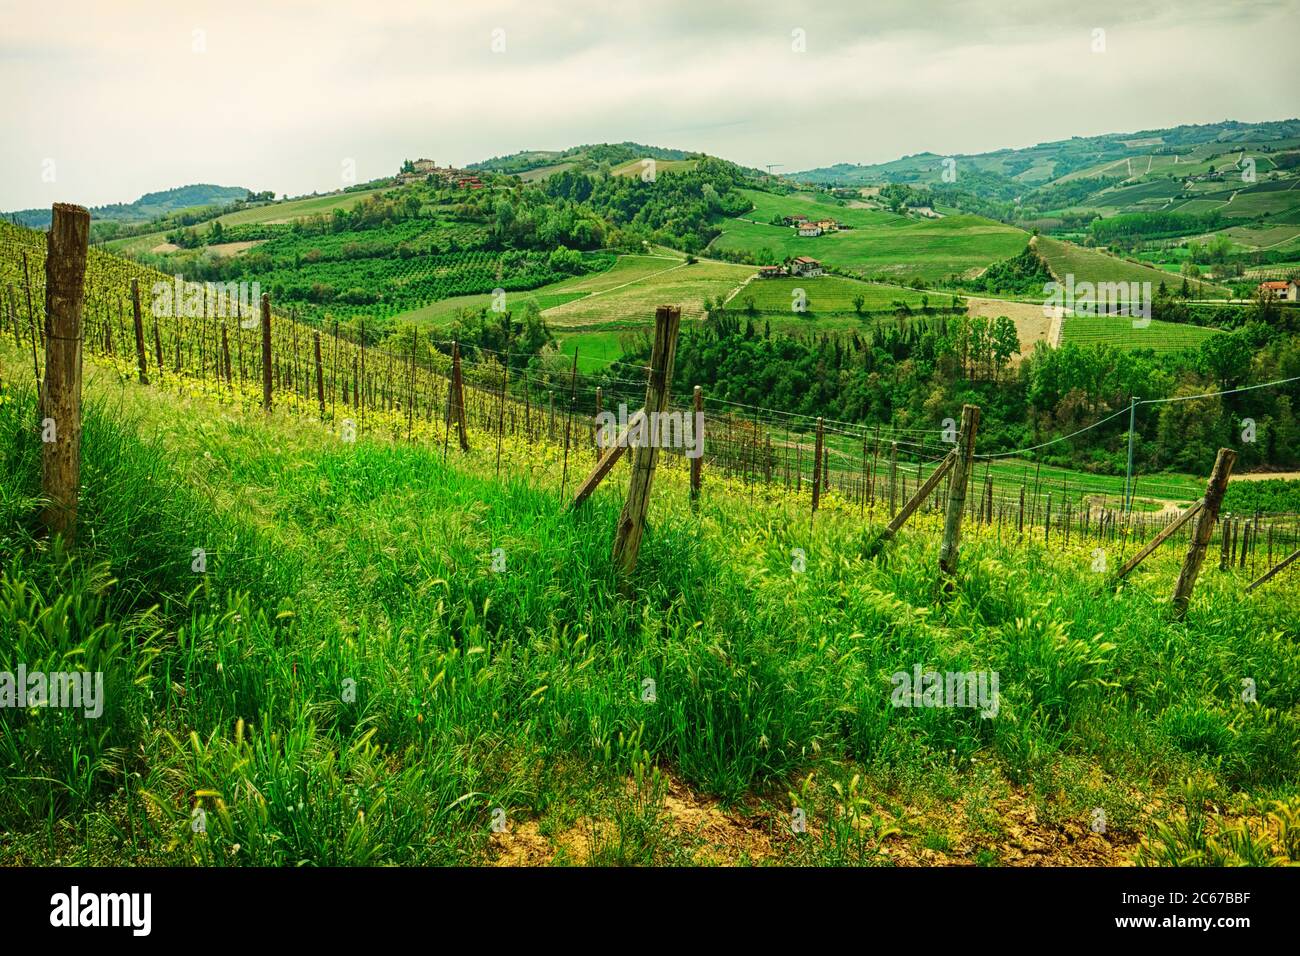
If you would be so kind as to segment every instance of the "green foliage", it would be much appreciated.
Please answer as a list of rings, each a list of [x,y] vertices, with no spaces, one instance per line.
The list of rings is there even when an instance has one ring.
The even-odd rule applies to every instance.
[[[1100,243],[1108,243],[1118,239],[1128,239],[1139,236],[1149,237],[1185,235],[1211,231],[1222,225],[1222,216],[1217,210],[1199,214],[1164,211],[1123,214],[1104,219],[1093,220],[1089,226],[1089,233],[1094,240]]]
[[[995,263],[974,279],[962,282],[961,287],[975,291],[994,292],[1042,296],[1046,285],[1054,280],[1053,275],[1032,247],[1027,246],[1020,254],[1011,259]]]
[[[1222,510],[1226,513],[1238,515],[1249,515],[1257,513],[1288,514],[1300,514],[1300,480],[1261,479],[1257,480],[1231,482],[1223,499]]]
[[[617,228],[639,235],[647,241],[671,245],[689,253],[700,251],[721,231],[714,223],[719,216],[733,216],[749,210],[749,203],[738,190],[746,180],[740,168],[723,160],[704,158],[689,170],[660,172],[652,182],[636,176],[592,176],[576,170],[564,170],[549,177],[544,184],[545,193],[554,198],[579,203],[594,210]]]

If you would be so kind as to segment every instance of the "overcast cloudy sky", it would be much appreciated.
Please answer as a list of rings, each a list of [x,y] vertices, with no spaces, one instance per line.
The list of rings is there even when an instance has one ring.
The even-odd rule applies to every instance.
[[[58,200],[95,204],[132,200],[145,192],[197,181],[296,193],[339,188],[344,160],[353,159],[359,181],[390,174],[406,156],[462,164],[516,150],[624,140],[701,150],[754,166],[778,162],[788,171],[841,162],[877,162],[916,152],[974,152],[1068,137],[1226,119],[1259,120],[1300,116],[1300,1],[980,0],[965,3],[874,0],[750,3],[716,0],[459,2],[399,0],[337,3],[330,0],[82,0],[0,1],[0,210],[45,205]],[[1092,52],[1097,29],[1104,30],[1104,52]]]

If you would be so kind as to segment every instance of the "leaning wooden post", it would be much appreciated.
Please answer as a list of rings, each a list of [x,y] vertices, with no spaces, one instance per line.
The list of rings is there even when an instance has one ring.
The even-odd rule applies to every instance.
[[[643,426],[645,439],[635,449],[627,499],[618,523],[612,555],[615,565],[625,575],[630,575],[636,566],[659,450],[658,415],[667,409],[681,313],[680,307],[661,306],[656,309],[654,342],[644,408],[647,418]]]
[[[80,477],[83,287],[91,216],[86,208],[71,204],[55,203],[47,243],[45,305],[45,379],[40,398],[42,445],[42,494],[49,501],[40,518],[52,534],[61,535],[69,545],[75,540]]]
[[[961,525],[980,414],[980,406],[963,405],[958,445],[951,475],[951,484],[945,516],[944,533],[939,556],[940,574],[946,579],[945,589],[950,589],[958,565]]]
[[[824,442],[824,426],[823,419],[819,416],[816,427],[815,448],[813,471],[812,504],[812,512],[818,510],[822,488],[823,474],[823,466],[822,462]]]
[[[1283,560],[1249,585],[1246,589],[1247,594],[1271,579],[1300,557],[1300,550],[1296,550]]]
[[[139,382],[143,385],[149,385],[147,373],[147,355],[145,346],[141,306],[138,279],[133,278],[130,285],[131,289],[133,316]]]
[[[701,386],[696,385],[693,390],[693,408],[695,416],[694,429],[695,440],[699,445],[701,454],[690,460],[690,501],[694,503],[699,501],[702,482],[702,466],[704,434],[703,399]]]
[[[263,396],[263,409],[269,413],[272,409],[272,356],[271,347],[272,341],[271,312],[269,294],[263,293],[261,297],[261,349]]]
[[[1222,447],[1218,452],[1199,514],[1193,527],[1186,556],[1173,593],[1172,604],[1175,616],[1181,619],[1185,614],[1216,523],[1222,501],[1236,457],[1236,451]]]
[[[1163,529],[1156,537],[1123,565],[1117,573],[1112,583],[1118,584],[1122,580],[1162,544],[1175,533],[1188,521],[1198,514],[1203,506],[1203,502],[1199,500],[1191,506]]]
[[[946,474],[952,469],[956,456],[956,451],[952,451],[945,457],[902,509],[887,526],[865,549],[864,556],[870,558],[878,554],[903,526],[911,516],[935,490]]]

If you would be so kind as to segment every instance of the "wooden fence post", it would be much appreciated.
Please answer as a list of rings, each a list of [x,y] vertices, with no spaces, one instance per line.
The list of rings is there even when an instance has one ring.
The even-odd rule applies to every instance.
[[[468,452],[470,448],[468,439],[463,387],[463,381],[458,343],[453,340],[452,345],[452,373],[450,385],[451,405],[451,414],[457,426],[460,446],[463,452]]]
[[[1236,452],[1222,447],[1218,452],[1212,472],[1208,481],[1203,503],[1190,536],[1188,550],[1172,596],[1172,605],[1175,616],[1180,618],[1185,615],[1219,512],[1222,501],[1236,457]]]
[[[508,378],[510,358],[510,354],[508,350],[504,357],[502,369],[502,381],[498,420],[498,436],[496,460],[496,477],[500,476],[501,455],[505,426],[505,416],[508,387]]]
[[[812,511],[814,512],[818,509],[819,505],[823,479],[823,467],[824,427],[823,420],[820,416],[817,420],[816,430],[813,475],[812,500]]]
[[[1229,526],[1226,520],[1219,525],[1221,537],[1221,545],[1219,567],[1219,571],[1228,571],[1230,540]]]
[[[655,326],[655,340],[651,358],[651,368],[647,384],[645,410],[647,419],[643,427],[648,440],[635,449],[627,499],[618,523],[612,556],[614,562],[623,575],[630,575],[636,566],[658,455],[658,442],[661,435],[656,434],[659,414],[667,410],[681,314],[680,307],[661,306],[656,309]]]
[[[222,361],[223,362],[226,384],[228,389],[232,388],[233,383],[231,359],[228,338],[227,324],[223,317],[221,327]]]
[[[139,384],[148,385],[147,364],[138,279],[132,278],[130,286],[131,290],[134,328]]]
[[[943,538],[939,556],[940,574],[946,579],[946,589],[950,589],[958,567],[961,524],[980,415],[980,407],[973,405],[963,405],[959,442],[952,471],[951,486],[946,509]]]
[[[314,354],[316,378],[316,386],[320,417],[323,422],[325,415],[325,407],[324,384],[320,334],[319,329],[313,332],[314,344]]]
[[[695,425],[699,429],[694,438],[699,444],[701,454],[697,457],[690,460],[690,499],[693,503],[698,502],[701,493],[704,432],[702,387],[697,385],[693,390],[693,409],[695,416]]]
[[[158,323],[158,317],[154,313],[153,320],[153,333],[156,364],[159,378],[161,383],[163,375],[163,360],[161,340]]]
[[[80,477],[83,288],[91,216],[85,207],[57,202],[53,207],[46,257],[45,320],[46,374],[40,398],[42,445],[42,494],[49,501],[40,518],[51,533],[60,535],[70,544],[75,541]]]
[[[9,315],[15,342],[15,347],[21,350],[21,341],[15,303],[15,296],[13,284],[11,282],[8,286],[8,297]]]
[[[897,487],[896,476],[897,454],[897,441],[891,441],[890,448],[889,477],[889,506],[891,518],[896,515],[896,495]]]
[[[595,456],[598,462],[602,453],[601,443],[602,431],[600,423],[600,418],[603,408],[603,391],[602,387],[597,386],[595,390],[595,416],[593,419],[593,442],[595,449]]]
[[[272,409],[272,336],[270,299],[268,293],[263,293],[261,297],[261,347],[263,398],[263,408],[268,414]]]

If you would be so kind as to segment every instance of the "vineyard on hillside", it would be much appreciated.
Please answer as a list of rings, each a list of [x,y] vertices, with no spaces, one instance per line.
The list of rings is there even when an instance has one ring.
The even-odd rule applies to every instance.
[[[816,478],[828,493],[860,508],[887,506],[891,515],[923,484],[949,450],[941,430],[853,425],[713,399],[703,393],[707,463],[722,474],[774,499],[807,497]],[[448,444],[451,427],[448,416],[453,343],[431,334],[386,339],[378,346],[351,337],[338,327],[318,328],[285,315],[271,304],[270,353],[273,400],[338,431],[346,419],[360,431]],[[86,280],[86,352],[108,361],[122,375],[140,377],[129,284],[139,282],[145,376],[152,384],[184,394],[208,394],[251,411],[264,402],[259,302],[248,316],[218,316],[207,311],[197,316],[151,315],[149,291],[156,282],[171,287],[175,279],[91,247]],[[983,460],[971,509],[995,527],[1039,528],[1065,545],[1071,536],[1127,543],[1171,524],[1198,493],[1200,479],[1181,481],[1162,475],[1136,477],[1131,511],[1124,513],[1124,479],[1042,467],[1041,461],[994,456]],[[533,442],[561,442],[566,460],[570,447],[594,447],[596,412],[626,406],[635,411],[643,400],[647,368],[616,361],[590,371],[581,368],[577,357],[542,369],[506,372],[506,355],[468,347],[456,357],[464,379],[466,417],[471,426]],[[11,336],[39,367],[42,353],[44,234],[0,223],[0,289],[7,289]],[[1300,533],[1295,509],[1250,509],[1255,546],[1261,548],[1260,521],[1269,518],[1262,537],[1284,544]],[[948,490],[941,486],[924,508],[941,512]],[[684,405],[691,383],[684,383],[676,401]],[[664,457],[683,463],[680,449]]]

